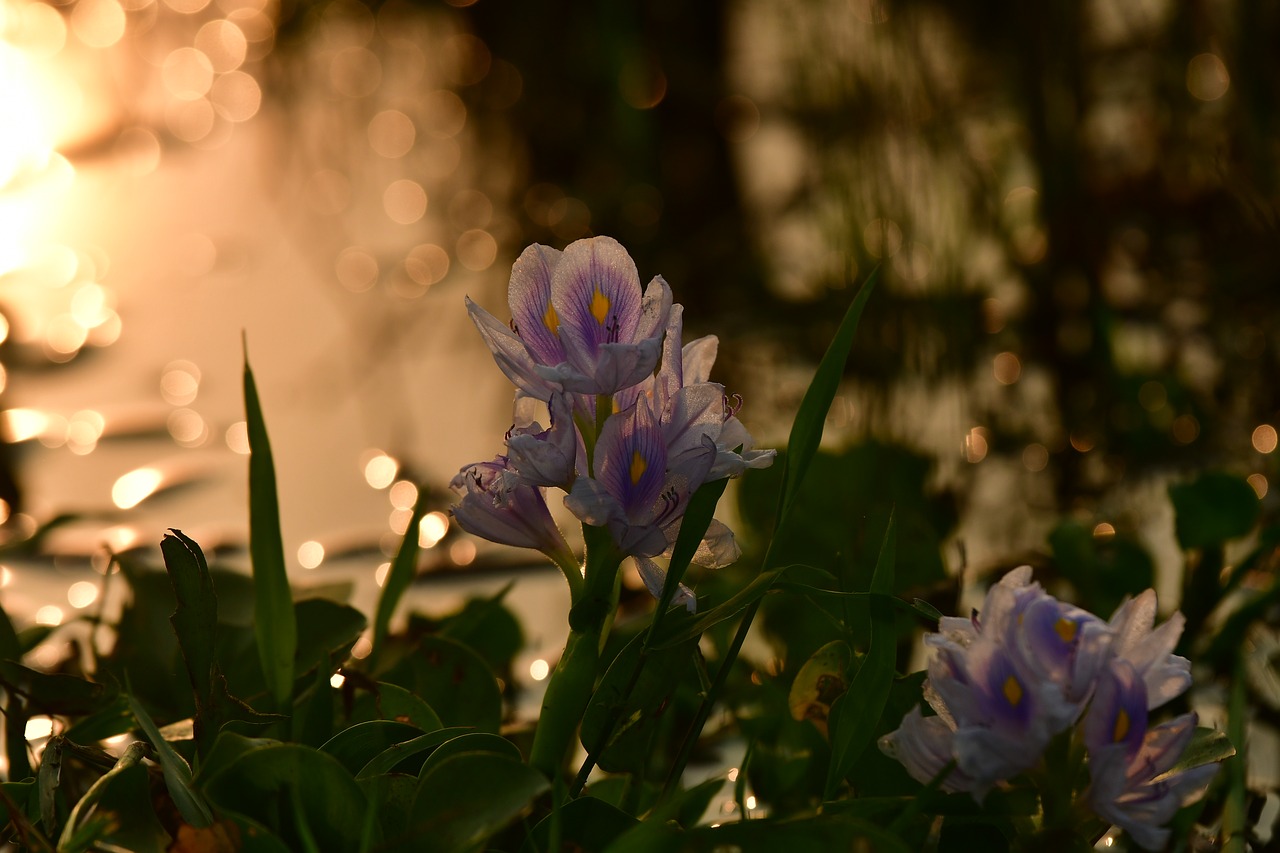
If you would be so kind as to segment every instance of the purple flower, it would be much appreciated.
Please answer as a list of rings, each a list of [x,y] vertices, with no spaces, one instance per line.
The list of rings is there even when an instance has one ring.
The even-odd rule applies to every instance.
[[[449,484],[462,500],[451,509],[454,517],[464,530],[493,542],[539,550],[561,566],[574,563],[573,555],[550,514],[543,495],[538,488],[520,483],[504,456],[491,462],[475,463],[464,467]]]
[[[657,276],[643,293],[634,263],[621,244],[606,236],[572,242],[563,253],[536,244],[527,248],[513,266],[508,294],[513,326],[509,329],[468,299],[468,311],[503,372],[525,393],[545,401],[557,388],[588,395],[610,395],[639,383],[657,367],[672,298],[669,286]]]
[[[938,775],[954,757],[955,727],[943,716],[924,717],[918,707],[914,707],[903,719],[899,729],[882,737],[878,744],[883,753],[899,761],[913,778],[927,784]],[[949,792],[974,791],[976,782],[956,766],[941,782],[941,789]]]
[[[521,482],[533,486],[552,486],[568,488],[576,476],[578,456],[582,452],[582,442],[572,418],[572,400],[567,392],[553,392],[548,404],[551,427],[544,431],[536,421],[524,426],[513,427],[507,436],[508,460]]]
[[[1186,714],[1148,730],[1149,698],[1142,674],[1127,660],[1115,658],[1101,675],[1083,727],[1089,757],[1090,783],[1084,798],[1097,815],[1123,828],[1143,849],[1163,849],[1170,834],[1165,826],[1180,807],[1198,798],[1217,771],[1217,764],[1207,764],[1170,774],[1193,735],[1197,719],[1194,713]]]
[[[1114,656],[1131,664],[1144,683],[1149,707],[1154,709],[1184,692],[1191,685],[1190,662],[1185,658],[1172,654],[1185,624],[1185,618],[1179,611],[1153,631],[1157,605],[1155,591],[1148,589],[1137,597],[1123,603],[1112,616],[1109,624],[1114,636],[1111,652]]]

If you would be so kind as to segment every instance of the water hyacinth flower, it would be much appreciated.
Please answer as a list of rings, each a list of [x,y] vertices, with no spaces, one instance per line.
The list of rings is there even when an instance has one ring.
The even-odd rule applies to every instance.
[[[1208,764],[1170,773],[1193,735],[1197,720],[1196,714],[1189,713],[1152,728],[1147,728],[1149,697],[1142,675],[1128,661],[1116,658],[1102,675],[1082,730],[1089,754],[1090,784],[1083,797],[1097,815],[1125,829],[1138,845],[1150,850],[1164,849],[1170,834],[1165,826],[1177,810],[1202,795],[1216,771],[1217,764]]]
[[[1152,590],[1123,603],[1109,621],[1055,598],[1031,581],[1030,566],[1009,573],[989,590],[982,608],[970,618],[942,617],[938,633],[926,636],[926,644],[935,649],[922,694],[937,716],[925,717],[917,707],[879,745],[915,778],[926,783],[952,765],[941,786],[948,791],[970,791],[979,801],[993,788],[1024,772],[1061,772],[1044,766],[1044,752],[1052,738],[1075,727],[1087,750],[1091,784],[1081,798],[1099,816],[1125,828],[1142,847],[1160,847],[1168,835],[1163,826],[1180,806],[1201,793],[1217,768],[1213,763],[1167,777],[1194,732],[1195,716],[1190,714],[1149,729],[1148,712],[1186,690],[1190,683],[1189,661],[1171,653],[1184,626],[1180,613],[1155,628],[1156,600]]]
[[[610,395],[639,383],[656,368],[673,295],[662,277],[655,277],[642,294],[638,272],[627,251],[611,237],[597,237],[575,241],[562,252],[536,244],[527,248],[513,266],[509,295],[512,323],[510,328],[467,299],[468,311],[503,371],[523,392],[545,401],[557,389],[590,395]]]
[[[500,457],[490,462],[476,463],[463,467],[449,485],[461,499],[452,509],[453,516],[462,528],[468,532],[497,543],[538,550],[561,566],[574,564],[572,552],[552,518],[542,493],[538,488],[521,483],[505,457]]]

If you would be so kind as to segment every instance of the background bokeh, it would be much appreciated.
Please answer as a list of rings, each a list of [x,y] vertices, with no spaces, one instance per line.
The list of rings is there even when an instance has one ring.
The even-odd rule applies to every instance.
[[[512,557],[450,530],[444,486],[460,465],[496,454],[509,419],[509,390],[464,315],[464,293],[503,316],[507,270],[523,246],[609,233],[631,250],[643,278],[664,275],[694,332],[721,336],[717,378],[745,399],[741,416],[765,446],[780,445],[814,366],[858,284],[877,266],[881,275],[827,428],[827,444],[907,465],[947,578],[974,578],[1027,561],[1051,570],[1075,530],[1096,547],[1140,546],[1150,560],[1112,559],[1147,573],[1170,608],[1182,592],[1168,485],[1208,468],[1244,476],[1270,512],[1280,412],[1277,217],[1280,194],[1280,8],[1252,2],[1015,3],[851,0],[567,3],[233,0],[0,0],[0,439],[4,603],[18,621],[60,622],[93,603],[106,551],[155,550],[164,528],[179,527],[232,562],[245,563],[244,437],[239,384],[244,351],[251,356],[276,448],[286,546],[309,583],[353,582],[369,599],[422,483],[442,493],[422,537],[429,571],[510,569]],[[875,467],[854,453],[828,475],[859,478]]]

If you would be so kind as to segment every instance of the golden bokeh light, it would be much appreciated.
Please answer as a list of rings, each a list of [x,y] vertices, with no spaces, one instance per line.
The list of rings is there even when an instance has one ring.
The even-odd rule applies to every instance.
[[[329,683],[333,689],[341,689],[345,683],[345,676],[341,673],[334,673],[330,678]]]
[[[119,509],[131,509],[156,492],[163,482],[164,478],[162,472],[155,468],[143,467],[129,472],[119,477],[112,488],[112,501]]]
[[[262,91],[256,79],[251,75],[242,71],[231,71],[219,76],[210,87],[209,98],[218,114],[232,123],[243,123],[254,117],[259,111],[262,101]]]
[[[1267,454],[1271,453],[1276,449],[1278,441],[1277,430],[1269,424],[1261,424],[1254,429],[1252,433],[1251,440],[1254,449],[1260,453]]]
[[[480,38],[468,33],[461,33],[449,36],[439,48],[445,72],[452,84],[459,86],[470,86],[481,82],[489,74],[492,64],[492,54],[488,47]]]
[[[372,94],[379,88],[382,78],[382,65],[378,56],[366,48],[353,46],[341,50],[333,57],[329,70],[330,83],[336,92],[351,98],[362,98]]]
[[[1195,441],[1200,431],[1199,421],[1193,416],[1184,414],[1175,418],[1172,427],[1172,433],[1176,442],[1186,445]]]
[[[371,148],[380,156],[390,159],[396,159],[404,156],[412,150],[416,137],[416,128],[411,118],[400,110],[385,110],[375,115],[368,125],[367,134]]]
[[[1259,500],[1265,498],[1269,490],[1269,483],[1267,477],[1260,473],[1253,473],[1246,478],[1248,483],[1254,490]]]
[[[24,730],[24,736],[27,741],[36,740],[51,736],[55,729],[55,722],[53,718],[46,716],[37,716],[27,720]],[[37,622],[41,624],[59,624],[60,619],[56,622]]]
[[[214,69],[208,57],[201,51],[193,47],[182,47],[174,50],[167,55],[161,68],[161,78],[167,91],[174,97],[186,101],[192,101],[204,97],[210,90],[214,77]]]
[[[421,97],[421,104],[426,126],[424,130],[429,134],[439,137],[454,137],[465,127],[467,116],[466,106],[458,95],[448,90],[437,90],[425,93]]]
[[[48,428],[50,424],[50,417],[48,413],[32,408],[13,408],[0,413],[0,427],[3,431],[4,441],[11,444],[29,440],[41,436]]]
[[[209,432],[206,422],[200,414],[189,408],[180,408],[171,412],[167,419],[166,424],[168,431],[175,442],[184,447],[194,448],[202,446],[207,440],[209,436]]]
[[[408,225],[417,222],[426,214],[428,199],[425,189],[418,182],[408,179],[398,179],[389,184],[383,194],[383,207],[388,217],[393,221],[403,225]]]
[[[187,406],[195,400],[198,394],[201,377],[201,372],[198,366],[187,360],[171,361],[163,370],[160,379],[160,392],[166,402],[175,406]]]
[[[335,275],[344,288],[353,292],[362,292],[370,289],[378,282],[379,266],[377,260],[365,249],[355,246],[344,249],[336,258],[334,266]]]
[[[246,421],[236,421],[227,428],[224,434],[224,440],[229,449],[240,455],[249,455],[251,451],[248,438]]]
[[[74,609],[83,609],[94,603],[98,599],[99,589],[97,584],[87,581],[79,581],[74,583],[68,588],[67,595],[68,602]]]
[[[459,236],[456,248],[458,260],[467,269],[478,272],[488,269],[496,260],[498,248],[496,239],[489,233],[481,229],[472,229]]]
[[[368,485],[375,489],[384,489],[390,486],[394,481],[399,469],[398,462],[392,457],[381,451],[369,451],[363,465],[363,474]]]
[[[66,441],[68,449],[78,455],[86,455],[94,450],[106,427],[105,419],[102,414],[94,410],[83,410],[77,412],[68,419],[66,431]]]
[[[1105,522],[1099,522],[1093,529],[1092,534],[1094,538],[1105,541],[1114,537],[1116,532],[1112,524]]]
[[[223,74],[236,70],[244,63],[247,53],[248,41],[242,29],[230,20],[219,19],[205,22],[196,34],[193,46],[207,57],[214,71]]]
[[[39,608],[35,614],[35,621],[37,625],[54,626],[61,625],[65,618],[64,610],[56,605],[46,605]]]
[[[464,567],[473,563],[477,555],[477,548],[474,542],[468,539],[460,539],[451,545],[449,551],[449,558],[456,565],[460,567]]]
[[[464,189],[453,196],[448,205],[448,214],[450,222],[460,230],[485,228],[491,223],[494,210],[492,202],[486,193],[473,189]]]
[[[80,41],[89,47],[99,49],[107,48],[117,43],[123,37],[126,27],[126,17],[125,10],[117,0],[77,0],[70,14],[70,24],[72,31]]]
[[[383,562],[375,569],[375,583],[380,587],[384,586],[390,571],[391,566],[391,562]]]
[[[550,673],[550,665],[546,660],[538,658],[531,662],[529,672],[531,679],[535,681],[541,681],[547,678]]]
[[[1050,458],[1048,449],[1044,445],[1037,443],[1032,443],[1025,447],[1022,454],[1022,461],[1027,470],[1033,472],[1039,472],[1044,470],[1047,466]]]
[[[428,287],[443,279],[450,269],[450,259],[448,253],[442,248],[434,244],[421,244],[411,249],[403,263],[406,274],[416,283],[424,287]]]
[[[993,363],[993,373],[996,381],[1003,385],[1011,385],[1017,382],[1021,373],[1021,364],[1016,354],[1009,352],[1003,352],[995,356]]]
[[[441,511],[432,511],[424,516],[419,525],[419,543],[422,548],[433,548],[445,535],[449,526],[449,517]]]
[[[1192,58],[1187,66],[1186,79],[1187,89],[1192,96],[1202,101],[1214,101],[1224,96],[1230,87],[1230,76],[1225,64],[1219,56],[1211,53],[1202,53]]]
[[[206,98],[200,97],[194,100],[176,100],[168,102],[165,106],[165,121],[171,132],[180,140],[191,143],[197,142],[208,136],[213,129],[216,115],[213,105]]]
[[[966,460],[971,463],[978,463],[986,457],[989,449],[986,429],[982,427],[974,427],[966,434],[963,444],[964,452]]]
[[[418,497],[418,489],[413,482],[406,480],[399,480],[393,484],[389,490],[388,497],[393,507],[397,509],[412,509]]]
[[[304,569],[314,569],[321,565],[325,558],[325,549],[319,541],[309,540],[300,545],[297,551],[297,560]]]

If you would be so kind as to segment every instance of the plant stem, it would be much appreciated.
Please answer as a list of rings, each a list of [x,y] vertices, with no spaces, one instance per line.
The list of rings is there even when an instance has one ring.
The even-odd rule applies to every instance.
[[[530,764],[554,780],[562,768],[573,745],[574,735],[593,694],[600,667],[600,651],[617,602],[616,577],[623,555],[616,549],[607,528],[583,526],[586,545],[585,576],[579,599],[574,602],[569,614],[570,630],[564,651],[548,683],[530,754]]]

